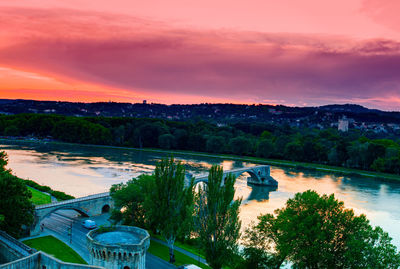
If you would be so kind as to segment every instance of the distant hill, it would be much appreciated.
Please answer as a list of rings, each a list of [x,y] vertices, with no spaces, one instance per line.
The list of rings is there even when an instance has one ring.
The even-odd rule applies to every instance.
[[[331,105],[326,105],[318,107],[319,109],[323,110],[339,112],[345,112],[360,113],[379,112],[384,112],[376,109],[369,109],[360,105],[354,104],[345,104],[341,105],[337,104],[333,104]]]
[[[342,105],[336,104],[328,105],[317,107],[290,107],[282,105],[275,106],[269,105],[247,105],[225,104],[206,104],[183,105],[178,104],[172,105],[137,103],[127,103],[107,102],[85,103],[45,101],[0,99],[0,114],[7,114],[34,113],[56,114],[78,116],[131,117],[158,118],[175,120],[179,121],[198,120],[203,120],[220,124],[244,121],[265,123],[270,122],[276,124],[286,124],[319,128],[331,127],[340,117],[345,116],[352,119],[356,122],[374,123],[378,124],[389,123],[400,124],[400,112],[388,112],[375,109],[369,109],[359,105],[353,104],[346,104]]]

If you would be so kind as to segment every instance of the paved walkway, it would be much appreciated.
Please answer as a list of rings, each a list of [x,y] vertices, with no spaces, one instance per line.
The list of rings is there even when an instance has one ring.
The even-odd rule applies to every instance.
[[[177,246],[174,246],[174,250],[178,251],[198,261],[203,264],[208,265],[206,260],[200,256],[197,255],[193,253],[181,248]],[[167,244],[166,242],[156,238],[152,237],[151,240],[152,240],[159,243],[164,245],[167,246]]]

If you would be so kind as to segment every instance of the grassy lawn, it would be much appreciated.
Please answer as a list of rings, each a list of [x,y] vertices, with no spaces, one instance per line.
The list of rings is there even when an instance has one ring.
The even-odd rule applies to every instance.
[[[150,249],[149,247],[148,252],[166,261],[169,261],[169,252],[168,247],[152,240],[151,239]],[[202,268],[209,269],[210,267],[201,263],[194,259],[185,255],[180,252],[175,250],[174,252],[176,261],[174,265],[178,266],[186,264],[194,264],[199,266]]]
[[[178,241],[175,241],[175,246],[181,248],[185,250],[201,257],[205,259],[204,253],[195,245],[182,242]],[[151,233],[151,237],[164,241],[164,238],[161,236],[160,235]]]
[[[82,257],[66,244],[56,238],[51,236],[38,237],[40,238],[31,239],[23,241],[23,243],[31,247],[45,252],[49,254],[62,261],[67,262],[83,264],[87,264],[82,258]]]
[[[30,191],[31,191],[32,195],[32,196],[31,200],[33,204],[38,205],[46,204],[51,203],[51,199],[50,195],[48,195],[39,191],[28,186],[27,186]]]

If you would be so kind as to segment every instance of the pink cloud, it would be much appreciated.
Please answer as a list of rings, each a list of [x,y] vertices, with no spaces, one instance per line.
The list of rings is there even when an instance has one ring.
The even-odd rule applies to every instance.
[[[153,96],[158,94],[191,95],[200,102],[199,95],[209,98],[229,98],[234,101],[247,100],[258,102],[265,100],[284,100],[288,103],[299,104],[307,103],[313,105],[332,103],[339,100],[357,100],[371,106],[399,110],[400,82],[400,42],[380,38],[361,41],[338,36],[326,36],[306,34],[296,34],[197,30],[171,27],[164,23],[127,16],[118,16],[96,12],[80,12],[60,9],[48,10],[7,8],[1,10],[0,25],[7,30],[0,33],[1,40],[5,40],[0,47],[0,64],[17,69],[50,76],[63,81],[79,81],[117,89],[145,92]],[[378,98],[387,98],[387,102],[374,102]]]

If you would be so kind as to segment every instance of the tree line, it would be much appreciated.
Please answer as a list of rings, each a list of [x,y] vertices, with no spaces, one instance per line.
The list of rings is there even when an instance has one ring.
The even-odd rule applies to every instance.
[[[111,218],[117,223],[142,227],[162,236],[170,249],[170,262],[174,263],[174,244],[176,240],[194,243],[204,255],[209,266],[214,269],[226,268],[243,269],[257,269],[278,268],[289,262],[295,268],[400,268],[400,254],[392,243],[390,236],[379,227],[372,227],[364,215],[357,216],[351,209],[345,208],[343,202],[339,201],[333,195],[320,195],[310,190],[303,193],[298,193],[292,198],[288,200],[283,208],[275,210],[274,214],[259,215],[257,223],[253,223],[241,234],[241,223],[239,219],[239,207],[242,199],[234,199],[235,189],[234,190],[235,177],[229,173],[224,179],[222,167],[214,166],[210,169],[207,184],[193,185],[193,178],[185,179],[185,167],[171,158],[159,161],[152,175],[142,175],[125,183],[113,185],[110,192],[115,204]]]
[[[159,148],[169,150],[174,149],[249,156],[315,163],[382,172],[400,174],[400,140],[378,137],[373,133],[362,133],[358,130],[351,130],[345,134],[334,129],[320,129],[298,128],[287,125],[238,122],[222,126],[202,121],[193,121],[181,122],[157,119],[144,118],[92,117],[79,117],[52,115],[30,114],[0,115],[0,136],[31,136],[41,138],[52,138],[60,141],[77,143],[109,145],[143,148]]]

